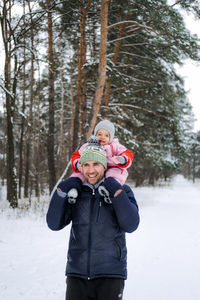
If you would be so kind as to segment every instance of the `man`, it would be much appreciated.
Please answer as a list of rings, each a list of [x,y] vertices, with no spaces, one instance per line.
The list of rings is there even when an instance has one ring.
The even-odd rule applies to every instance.
[[[81,170],[86,180],[83,184],[79,178],[71,177],[59,184],[51,200],[47,216],[47,222],[50,229],[55,230],[60,230],[72,222],[68,253],[68,258],[66,270],[67,282],[66,300],[117,300],[122,299],[124,285],[124,281],[127,277],[127,253],[125,237],[125,232],[132,232],[137,229],[139,222],[139,217],[137,204],[132,191],[128,185],[121,186],[113,177],[104,178],[104,173],[107,168],[106,154],[101,145],[90,142],[80,157]],[[78,195],[68,195],[74,187],[78,191]]]

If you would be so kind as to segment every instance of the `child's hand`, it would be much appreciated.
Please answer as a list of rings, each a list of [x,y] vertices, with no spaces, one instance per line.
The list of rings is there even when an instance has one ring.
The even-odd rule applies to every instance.
[[[126,158],[122,156],[114,156],[116,157],[112,157],[113,162],[118,165],[121,164],[122,165],[126,164]]]
[[[116,164],[118,165],[119,163],[118,159],[116,158],[118,157],[112,157],[112,161]]]

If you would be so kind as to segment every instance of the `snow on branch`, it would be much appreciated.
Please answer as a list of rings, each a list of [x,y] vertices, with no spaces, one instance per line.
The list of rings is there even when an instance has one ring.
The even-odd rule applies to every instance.
[[[131,24],[136,26],[136,29],[143,29],[148,31],[152,31],[156,33],[157,35],[157,32],[152,28],[148,26],[144,25],[141,24],[136,21],[126,20],[124,21],[118,22],[110,25],[109,27],[108,25],[108,30],[113,28],[117,26],[119,26],[123,24]]]
[[[147,80],[142,80],[137,78],[133,76],[128,75],[117,70],[116,69],[116,73],[125,78],[128,78],[134,81],[134,82],[138,81],[136,82],[146,83],[150,83],[151,85],[151,82]]]
[[[24,118],[26,120],[28,120],[28,117],[21,111],[19,111],[18,114]]]
[[[120,38],[118,38],[114,40],[108,41],[108,44],[113,43],[117,41],[123,40],[133,36],[135,35],[133,34],[129,35],[127,35]]]
[[[149,60],[154,61],[156,60],[148,57],[143,56],[128,52],[121,51],[120,53],[122,53],[128,55],[134,56]]]
[[[173,4],[170,6],[173,7],[178,4],[185,1],[186,0],[179,0],[177,1]]]
[[[122,46],[126,47],[139,46],[154,46],[155,48],[155,45],[154,44],[145,42],[146,43],[137,43],[125,44]]]
[[[15,95],[8,90],[4,85],[0,83],[0,88],[1,88],[14,100],[15,99]]]
[[[112,106],[116,107],[117,106],[126,107],[132,109],[136,109],[141,110],[145,112],[147,112],[154,115],[162,118],[167,119],[167,117],[163,116],[152,111],[144,108],[143,107],[139,107],[131,104],[121,104],[115,103],[111,104],[111,102],[108,106],[108,107],[112,107]]]

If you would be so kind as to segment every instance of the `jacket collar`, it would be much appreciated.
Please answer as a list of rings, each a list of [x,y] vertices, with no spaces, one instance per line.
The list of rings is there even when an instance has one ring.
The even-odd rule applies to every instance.
[[[92,190],[95,189],[97,189],[101,184],[102,183],[104,182],[105,178],[102,178],[101,180],[94,185],[92,185],[87,181],[84,182],[83,185],[86,186],[90,187]]]

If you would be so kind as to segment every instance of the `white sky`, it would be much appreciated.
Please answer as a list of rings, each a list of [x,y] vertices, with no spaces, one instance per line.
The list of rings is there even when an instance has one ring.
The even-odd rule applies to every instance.
[[[194,129],[195,131],[200,130],[200,102],[199,89],[200,67],[200,63],[194,63],[189,60],[187,61],[186,61],[182,67],[178,67],[177,70],[180,75],[185,78],[185,87],[188,92],[188,98],[193,108],[193,112],[195,116],[196,122],[195,120]],[[199,37],[200,39],[200,21],[194,20],[193,16],[189,16],[185,14],[184,13],[184,17],[187,28],[193,33],[196,33]],[[1,33],[1,27],[0,30],[0,47],[1,61],[3,61],[3,51]],[[1,112],[3,109],[1,96],[0,99],[0,108]],[[2,76],[3,63],[0,66],[0,76]]]
[[[196,131],[200,130],[200,98],[199,94],[200,88],[199,84],[200,74],[200,63],[195,63],[189,60],[188,59],[183,66],[177,69],[179,74],[184,78],[185,82],[185,87],[188,92],[189,90],[188,96],[189,100],[193,107],[193,111],[196,119],[194,126],[195,131]],[[193,34],[197,34],[200,39],[200,21],[195,20],[193,16],[189,16],[185,14],[184,15],[184,19],[187,27]]]
[[[188,98],[193,108],[193,112],[195,116],[195,120],[194,129],[196,131],[200,130],[200,98],[199,94],[200,88],[199,84],[200,72],[200,64],[195,64],[191,61],[187,61],[183,66],[177,69],[178,73],[184,78],[185,82],[185,88],[187,92],[188,90]]]

